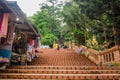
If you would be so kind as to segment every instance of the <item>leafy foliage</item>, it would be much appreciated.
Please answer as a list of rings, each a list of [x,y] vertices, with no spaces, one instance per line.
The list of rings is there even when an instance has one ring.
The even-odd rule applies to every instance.
[[[119,39],[120,31],[120,27],[119,29],[120,21],[120,0],[72,0],[63,4],[62,2],[60,3],[59,4],[57,0],[47,0],[48,2],[41,4],[41,10],[36,13],[32,18],[32,22],[38,27],[43,37],[42,43],[45,44],[44,40],[47,41],[46,39],[47,39],[46,37],[48,34],[56,36],[58,40],[61,36],[63,36],[65,41],[72,40],[76,39],[75,40],[76,44],[85,44],[86,46],[86,41],[89,40],[91,41],[92,40],[92,36],[95,35],[97,39],[99,44],[102,45],[105,41],[110,43],[114,40],[115,44],[120,44],[120,37]],[[50,38],[49,44],[51,45],[50,42],[52,41]]]
[[[60,30],[61,32],[60,24],[61,20],[60,22],[59,17],[60,14],[58,12],[60,11],[61,5],[60,3],[59,6],[57,6],[58,4],[56,0],[47,0],[49,1],[41,4],[40,3],[41,8],[40,6],[40,11],[39,11],[31,17],[31,21],[38,27],[40,32],[42,36],[41,42],[43,45],[47,45],[46,44],[51,46],[54,40],[56,40],[58,42],[59,37],[61,33]]]
[[[41,44],[48,45],[51,47],[52,47],[53,43],[53,41],[58,41],[58,39],[55,35],[51,34],[48,34],[44,36],[41,40]]]

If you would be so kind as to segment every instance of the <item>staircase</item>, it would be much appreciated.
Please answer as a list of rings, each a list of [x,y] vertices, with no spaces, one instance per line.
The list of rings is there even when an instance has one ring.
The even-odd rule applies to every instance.
[[[38,79],[55,80],[119,80],[120,78],[120,68],[118,67],[102,66],[11,66],[13,67],[9,67],[9,68],[4,70],[0,70],[0,78],[1,78],[0,80],[5,79]]]
[[[0,69],[0,80],[6,80],[26,79],[30,80],[31,79],[36,80],[34,79],[47,80],[120,80],[120,66],[97,66],[82,55],[78,55],[71,50],[64,50],[56,51],[52,49],[48,49],[39,54],[39,58],[35,60],[27,66],[10,66],[6,69]]]

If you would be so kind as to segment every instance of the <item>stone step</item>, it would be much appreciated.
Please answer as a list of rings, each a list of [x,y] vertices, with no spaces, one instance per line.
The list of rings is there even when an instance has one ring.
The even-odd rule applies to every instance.
[[[74,66],[72,65],[77,66],[81,66],[85,65],[89,66],[93,65],[91,66],[96,66],[96,64],[91,61],[83,55],[79,55],[75,53],[72,49],[61,49],[58,51],[57,51],[54,49],[43,49],[41,50],[40,48],[40,51],[44,52],[42,53],[41,53],[37,56],[40,56],[38,58],[34,60],[30,63],[27,65],[37,65],[44,66],[42,65],[47,66],[59,66],[57,65],[62,66]]]
[[[0,79],[46,79],[51,80],[49,79],[55,80],[53,79],[57,79],[61,80],[59,79],[63,80],[61,79],[66,80],[66,79],[69,80],[87,80],[85,79],[91,80],[89,79],[94,80],[98,80],[99,79],[104,80],[102,79],[107,80],[119,80],[120,78],[120,74],[28,74],[14,73],[2,73],[4,74],[0,74]]]
[[[41,79],[0,79],[0,80],[41,80]],[[44,80],[47,80],[47,79],[44,79]],[[54,80],[56,80],[55,78]],[[42,80],[43,80],[43,79]],[[53,79],[52,79],[53,80]]]
[[[120,66],[11,66],[7,68],[10,69],[57,69],[70,70],[120,70]]]
[[[24,80],[48,80],[46,79],[21,79]],[[1,80],[22,80],[20,79],[0,79]],[[56,80],[55,78],[54,80]],[[53,79],[52,78],[52,80],[53,80]]]
[[[37,73],[44,74],[120,74],[120,70],[66,70],[60,69],[62,70],[58,70],[52,69],[54,70],[46,69],[36,69],[38,70],[34,69],[30,70],[31,69],[0,69],[0,73],[30,73],[39,74]]]

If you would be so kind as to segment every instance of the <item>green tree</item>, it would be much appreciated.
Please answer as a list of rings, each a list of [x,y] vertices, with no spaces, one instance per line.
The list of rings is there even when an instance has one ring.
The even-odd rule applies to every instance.
[[[60,3],[59,4],[57,0],[47,0],[48,2],[41,4],[41,10],[39,11],[33,16],[32,21],[39,29],[43,36],[43,39],[46,35],[50,34],[55,35],[58,39],[61,35],[62,36],[67,40],[71,38],[71,36],[74,36],[75,40],[77,44],[86,44],[86,40],[88,40],[92,38],[93,34],[96,35],[97,39],[101,45],[104,41],[109,41],[109,42],[113,39],[115,42],[115,44],[120,44],[120,37],[119,39],[120,31],[119,27],[120,23],[120,0],[72,0],[63,4],[62,2]],[[62,22],[62,26],[61,24]],[[63,25],[64,23],[64,27]]]
[[[64,20],[67,24],[67,26],[69,26],[74,35],[76,43],[79,44],[85,44],[85,42],[88,37],[88,34],[87,36],[88,32],[87,30],[89,29],[89,23],[90,19],[84,14],[81,13],[79,9],[79,7],[76,3],[72,2],[67,2],[63,9],[63,12]]]
[[[58,39],[55,35],[51,34],[48,34],[44,36],[41,40],[41,44],[48,45],[51,47],[53,46],[53,41],[56,41],[57,43]]]
[[[119,13],[120,7],[120,0],[78,0],[80,1],[74,0],[79,6],[80,10],[90,18],[93,20],[95,20],[99,21],[99,24],[97,23],[99,26],[100,27],[96,30],[99,34],[100,33],[99,30],[100,29],[101,29],[107,34],[103,36],[106,36],[107,40],[105,40],[109,42],[113,39],[110,38],[114,38],[115,42],[115,44],[120,44],[120,38],[118,36],[120,33],[119,25],[120,23],[119,24],[120,18],[120,11]],[[105,31],[104,27],[106,27],[106,31]],[[112,35],[114,37],[111,37],[111,33]],[[115,31],[112,31],[113,30]]]
[[[61,32],[61,28],[60,24],[61,22],[59,14],[60,15],[60,13],[59,13],[62,5],[61,4],[61,3],[58,4],[57,0],[47,0],[49,1],[41,4],[40,5],[40,11],[39,11],[31,17],[31,21],[37,26],[42,36],[41,42],[43,45],[47,45],[46,44],[51,46],[51,44],[52,44],[54,40],[57,40],[58,42],[58,39],[61,33],[60,30]],[[52,38],[54,39],[51,39]]]

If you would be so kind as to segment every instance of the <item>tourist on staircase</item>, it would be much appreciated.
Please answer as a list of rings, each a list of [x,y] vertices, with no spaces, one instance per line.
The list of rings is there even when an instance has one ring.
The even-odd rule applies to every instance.
[[[81,46],[78,46],[77,53],[79,56],[81,54],[83,49],[82,48]]]

